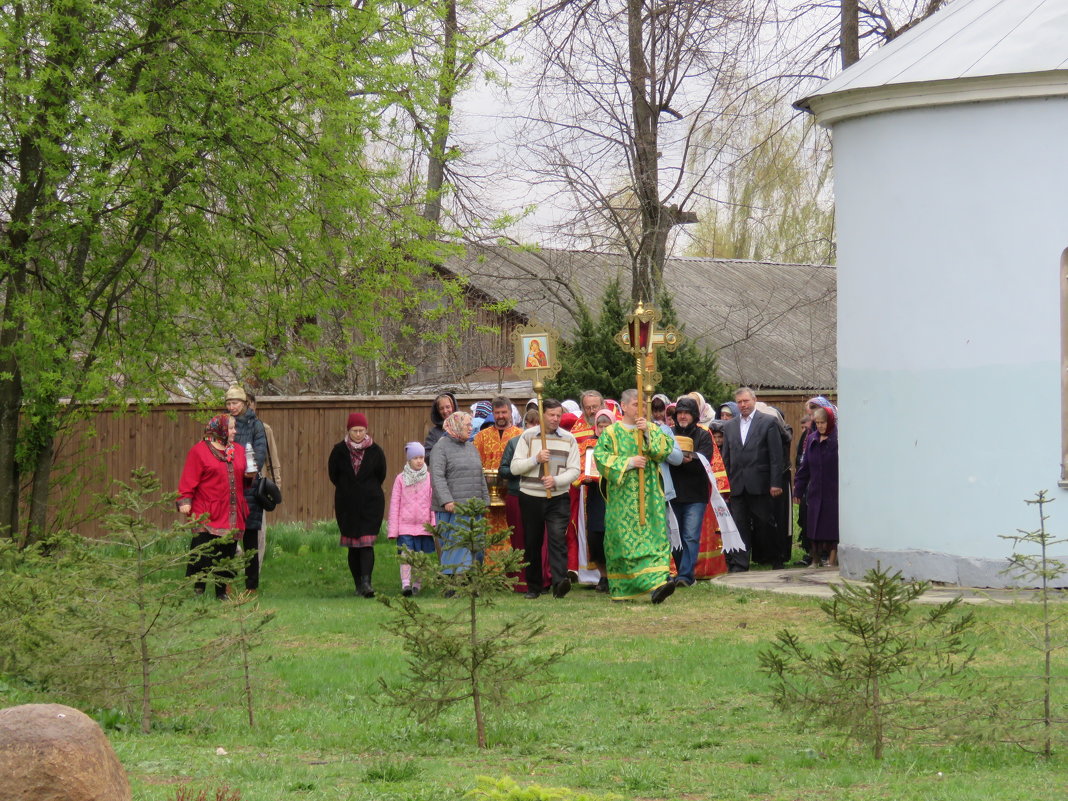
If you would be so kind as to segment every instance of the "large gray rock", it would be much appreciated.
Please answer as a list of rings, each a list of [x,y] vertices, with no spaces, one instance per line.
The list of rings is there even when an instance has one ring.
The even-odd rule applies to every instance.
[[[30,704],[0,710],[0,794],[4,801],[131,801],[131,792],[125,772],[100,726],[93,720],[78,710],[58,704]]]

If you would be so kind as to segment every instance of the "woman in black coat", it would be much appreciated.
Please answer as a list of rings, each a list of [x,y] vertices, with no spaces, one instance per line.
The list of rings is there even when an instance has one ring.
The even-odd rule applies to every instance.
[[[347,436],[333,448],[328,461],[329,478],[335,487],[335,515],[340,531],[340,546],[348,548],[348,565],[356,586],[356,593],[367,598],[374,598],[371,580],[374,563],[374,545],[384,517],[385,501],[382,485],[386,477],[386,460],[383,450],[369,437],[367,419],[362,413],[354,412],[348,416]]]

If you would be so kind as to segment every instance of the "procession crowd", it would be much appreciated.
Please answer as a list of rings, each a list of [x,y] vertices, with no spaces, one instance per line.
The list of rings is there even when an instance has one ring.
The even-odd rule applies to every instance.
[[[462,504],[475,498],[484,502],[491,532],[511,529],[506,545],[523,552],[526,565],[514,588],[532,600],[546,592],[563,599],[575,583],[588,584],[618,601],[646,597],[659,604],[677,589],[721,573],[746,571],[754,561],[780,570],[792,557],[793,504],[799,504],[799,537],[806,563],[834,565],[838,538],[837,409],[823,396],[810,399],[796,450],[791,454],[792,431],[778,411],[758,401],[752,389],[741,387],[731,400],[713,408],[697,391],[672,400],[661,394],[642,405],[636,390],[626,390],[616,402],[591,389],[575,400],[531,399],[521,413],[505,396],[475,403],[468,411],[459,410],[455,396],[447,391],[434,398],[426,439],[407,443],[404,464],[394,477],[387,511],[383,487],[388,475],[385,453],[374,440],[367,416],[357,411],[348,416],[345,435],[328,454],[327,473],[335,489],[335,516],[358,596],[373,597],[374,544],[383,525],[399,549],[438,555],[443,573],[456,573],[493,554],[472,553],[449,538]],[[269,470],[277,481],[269,428],[255,416],[254,400],[238,386],[226,392],[227,413],[209,420],[202,440],[189,451],[179,485],[178,511],[197,521],[188,571],[201,593],[210,580],[223,598],[233,574],[207,571],[241,547],[247,555],[245,591],[257,591],[263,542],[263,500],[253,488],[256,477]],[[399,575],[404,596],[420,592],[419,580],[402,557]]]

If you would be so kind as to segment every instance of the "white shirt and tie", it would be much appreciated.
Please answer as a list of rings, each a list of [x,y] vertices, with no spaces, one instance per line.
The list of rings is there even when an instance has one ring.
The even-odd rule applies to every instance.
[[[752,413],[747,417],[743,415],[740,419],[740,439],[743,446],[745,445],[746,440],[749,428],[752,421],[753,415]]]

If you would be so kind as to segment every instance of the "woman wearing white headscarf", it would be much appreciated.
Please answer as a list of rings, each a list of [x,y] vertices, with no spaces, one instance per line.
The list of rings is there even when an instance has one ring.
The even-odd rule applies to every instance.
[[[441,524],[458,523],[455,511],[457,504],[479,497],[487,506],[490,500],[481,460],[475,445],[470,440],[473,419],[467,412],[455,412],[443,421],[444,436],[439,439],[430,456],[429,467],[432,485],[432,507],[440,529]],[[450,542],[446,531],[442,536],[441,564],[443,573],[450,574],[463,571],[472,564],[473,559],[481,558],[481,554],[473,554],[467,549],[456,547]]]

